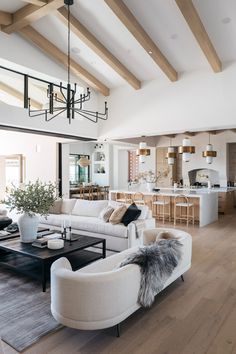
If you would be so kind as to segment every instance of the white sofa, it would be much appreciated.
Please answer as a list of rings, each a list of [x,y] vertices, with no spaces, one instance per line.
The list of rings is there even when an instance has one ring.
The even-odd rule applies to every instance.
[[[71,221],[72,232],[76,234],[98,237],[105,238],[106,240],[106,249],[114,251],[121,251],[131,247],[133,247],[142,243],[142,230],[155,227],[155,220],[152,216],[147,206],[138,206],[141,210],[141,214],[138,220],[130,223],[127,227],[122,224],[113,225],[109,222],[105,222],[99,218],[100,212],[109,204],[114,207],[116,207],[121,204],[113,201],[102,200],[100,201],[91,201],[76,199],[64,199],[60,208],[59,213],[57,208],[57,214],[50,214],[49,216],[40,218],[40,226],[45,227],[49,227],[50,229],[61,230],[62,219],[67,220],[67,224]]]
[[[61,258],[54,262],[51,268],[51,311],[55,319],[60,323],[69,327],[85,330],[91,330],[107,328],[118,324],[129,316],[139,308],[137,300],[140,282],[140,271],[138,265],[131,264],[118,269],[119,263],[129,254],[135,251],[138,247],[132,248],[93,263],[77,271],[73,272],[69,262],[66,258]],[[182,259],[169,278],[166,282],[164,288],[181,276],[191,267],[192,239],[190,235],[183,231],[175,229],[169,229],[178,237],[183,246],[183,255]],[[144,244],[149,244],[154,242],[158,231],[164,229],[154,229],[144,231]]]

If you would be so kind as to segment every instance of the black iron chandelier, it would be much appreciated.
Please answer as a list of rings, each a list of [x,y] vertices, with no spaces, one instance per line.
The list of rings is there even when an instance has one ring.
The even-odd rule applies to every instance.
[[[39,110],[31,109],[31,105],[30,98],[28,98],[28,111],[30,117],[34,117],[44,115],[47,122],[62,114],[65,112],[70,124],[73,118],[75,118],[75,114],[78,114],[83,117],[95,123],[97,123],[99,119],[104,120],[108,120],[108,111],[107,102],[105,102],[104,114],[97,111],[87,110],[83,108],[83,104],[90,99],[91,93],[89,88],[87,88],[87,92],[84,94],[79,94],[76,99],[77,87],[76,82],[72,88],[71,81],[71,67],[70,63],[71,59],[70,50],[70,36],[71,32],[70,25],[70,6],[74,4],[74,0],[64,0],[64,4],[67,6],[68,10],[68,59],[67,70],[68,80],[66,88],[60,82],[59,88],[60,94],[60,98],[54,90],[54,86],[58,87],[58,85],[51,83],[48,84],[47,97],[49,100],[48,108]]]

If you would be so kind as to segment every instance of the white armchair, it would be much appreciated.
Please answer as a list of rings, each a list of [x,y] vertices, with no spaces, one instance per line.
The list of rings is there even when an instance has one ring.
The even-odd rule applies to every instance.
[[[129,254],[133,252],[139,248],[137,246],[93,263],[77,271],[73,272],[70,264],[66,258],[62,258],[54,262],[51,268],[51,311],[55,319],[59,322],[69,327],[85,330],[91,330],[107,328],[119,324],[137,310],[141,306],[137,303],[140,281],[140,271],[138,265],[131,264],[118,269],[119,263]],[[183,245],[183,256],[181,261],[165,284],[164,288],[179,277],[189,269],[191,265],[191,256],[192,246],[191,237],[188,233],[178,230],[171,229],[171,231],[178,234]],[[144,243],[146,244],[154,241],[154,237],[159,229],[153,229],[145,232],[144,237]]]

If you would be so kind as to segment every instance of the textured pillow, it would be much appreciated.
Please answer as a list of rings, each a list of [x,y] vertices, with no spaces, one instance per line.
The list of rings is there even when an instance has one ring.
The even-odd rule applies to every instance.
[[[104,222],[108,222],[110,217],[114,210],[115,209],[110,206],[108,206],[104,208],[100,213],[99,218],[103,220]]]
[[[119,207],[114,210],[109,219],[109,222],[114,225],[115,224],[119,224],[121,221],[127,209],[128,208],[124,205],[123,205]]]
[[[157,242],[164,239],[168,240],[169,239],[178,239],[179,237],[175,235],[175,234],[170,231],[164,230],[160,231],[159,231],[156,237],[156,242]]]
[[[50,206],[49,213],[52,214],[61,214],[61,211],[62,201],[60,198],[58,201],[57,199],[51,207]]]
[[[128,208],[125,213],[121,221],[121,223],[122,223],[126,226],[131,222],[135,220],[137,220],[141,213],[141,211],[134,202]]]
[[[64,214],[71,214],[73,209],[76,202],[76,199],[63,199],[62,202],[61,209],[61,213]]]

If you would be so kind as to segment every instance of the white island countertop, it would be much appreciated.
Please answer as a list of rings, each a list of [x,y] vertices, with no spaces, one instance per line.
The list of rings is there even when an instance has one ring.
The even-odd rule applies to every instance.
[[[161,196],[168,196],[173,198],[178,195],[182,194],[190,198],[199,198],[199,226],[202,227],[207,225],[218,220],[218,192],[223,192],[222,191],[226,192],[226,189],[222,190],[222,188],[214,189],[203,188],[199,189],[181,188],[160,188],[160,190],[151,192],[143,190],[130,190],[126,189],[110,190],[110,200],[111,198],[111,194],[120,193],[133,194],[141,192],[143,195],[150,196],[160,195]]]

